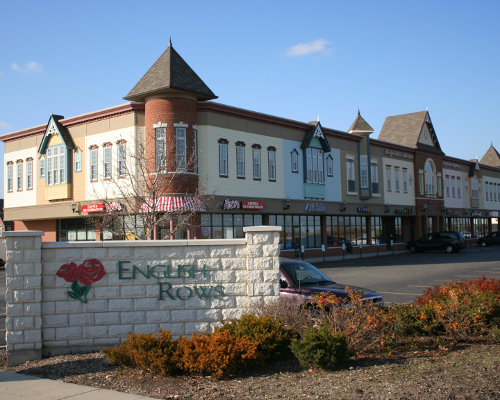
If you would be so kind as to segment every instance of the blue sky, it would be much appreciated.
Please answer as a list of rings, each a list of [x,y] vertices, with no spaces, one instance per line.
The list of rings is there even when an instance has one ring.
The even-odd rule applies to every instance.
[[[50,111],[68,117],[124,103],[123,98],[167,47],[171,34],[173,46],[219,98],[221,103],[305,122],[320,119],[323,126],[346,131],[360,109],[362,115],[375,130],[371,137],[377,138],[386,116],[421,111],[428,108],[442,148],[446,154],[465,159],[481,157],[492,142],[500,151],[499,129],[495,119],[499,111],[500,77],[500,30],[498,21],[500,1],[255,1],[250,2],[208,1],[23,1],[3,2],[0,6],[0,135],[48,122]]]

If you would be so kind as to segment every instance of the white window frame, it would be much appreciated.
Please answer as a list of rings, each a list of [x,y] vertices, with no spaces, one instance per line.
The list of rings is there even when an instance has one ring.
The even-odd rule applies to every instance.
[[[117,148],[118,154],[118,176],[120,177],[124,177],[126,173],[126,143],[120,143]]]
[[[111,159],[112,147],[108,146],[103,148],[104,156],[103,164],[104,168],[104,179],[111,179],[111,166],[112,168]]]
[[[49,147],[46,151],[46,161],[47,165],[46,172],[46,177],[47,185],[51,185],[53,184],[52,179],[53,178],[52,171],[52,149],[50,148]]]
[[[32,160],[28,160],[26,166],[26,176],[27,190],[29,190],[33,189],[33,162]]]
[[[222,176],[228,176],[228,144],[224,143],[219,143],[219,175]]]
[[[399,175],[399,167],[394,167],[395,177],[395,191],[398,192],[400,191],[400,187],[399,182],[400,184]]]
[[[162,127],[163,128],[155,128],[156,151],[155,158],[156,156],[155,163],[157,172],[166,171],[166,128]]]
[[[471,197],[475,199],[478,199],[479,197],[478,184],[478,178],[476,177],[472,177],[471,180]]]
[[[387,191],[392,191],[391,179],[392,177],[392,167],[386,165],[386,173],[387,187]]]
[[[445,175],[446,194],[447,197],[450,197],[450,179],[449,175]]]
[[[355,181],[354,164],[354,159],[347,158],[347,176],[348,180],[353,181]]]
[[[23,189],[23,162],[19,162],[16,164],[17,176],[16,174],[17,191],[22,191]]]
[[[13,192],[13,164],[8,164],[7,167],[7,191],[9,192]]]
[[[307,182],[312,183],[312,178],[313,180],[312,173],[312,150],[311,148],[307,148],[306,151],[307,177],[306,178]]]
[[[253,176],[254,180],[260,180],[261,178],[261,149],[255,148],[254,147],[252,154],[253,152]]]
[[[51,150],[53,150],[52,154],[52,158],[53,184],[57,186],[60,182],[59,181],[59,148],[60,147],[56,146]]]
[[[318,149],[314,149],[313,147],[312,152],[312,183],[318,183]]]
[[[198,174],[198,143],[197,130],[195,129],[193,130],[194,148],[194,173]]]
[[[361,156],[360,159],[360,164],[361,188],[365,189],[370,187],[369,186],[368,167],[368,157],[366,156]]]
[[[408,193],[408,173],[407,168],[403,168],[403,189],[404,193]]]
[[[176,165],[178,170],[185,171],[187,164],[187,150],[186,152],[187,145],[187,141],[186,128],[176,128]]]
[[[45,159],[39,159],[39,176],[40,178],[44,178],[45,176]]]
[[[237,168],[237,177],[240,178],[245,178],[245,147],[240,145],[236,147]]]
[[[456,177],[454,176],[452,176],[451,179],[452,198],[455,198],[456,196]]]
[[[96,148],[90,150],[90,164],[89,162],[90,168],[90,182],[94,182],[98,180],[98,149]]]
[[[324,153],[322,150],[318,150],[318,184],[324,184]]]
[[[299,172],[298,158],[298,154],[296,150],[294,149],[291,154],[291,162],[292,172],[297,173]]]
[[[81,151],[77,151],[76,153],[75,151],[75,172],[78,173],[82,171],[82,153]]]
[[[274,151],[268,151],[268,170],[269,180],[272,181],[276,181],[276,152]]]

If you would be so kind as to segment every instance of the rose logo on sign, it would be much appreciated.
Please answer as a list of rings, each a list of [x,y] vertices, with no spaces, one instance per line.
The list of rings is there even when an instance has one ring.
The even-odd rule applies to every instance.
[[[70,297],[78,300],[83,303],[87,303],[87,294],[89,293],[91,284],[100,280],[106,273],[103,266],[99,260],[95,259],[84,260],[84,262],[78,266],[73,262],[63,265],[56,274],[57,276],[62,278],[71,283],[71,290],[67,292]],[[78,281],[83,284],[81,287]]]

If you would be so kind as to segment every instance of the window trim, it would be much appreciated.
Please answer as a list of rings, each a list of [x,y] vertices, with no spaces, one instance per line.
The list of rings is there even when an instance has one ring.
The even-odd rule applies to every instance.
[[[122,139],[116,142],[117,146],[117,169],[118,179],[122,179],[125,178],[126,174],[126,147],[127,141]],[[122,172],[120,164],[121,163],[120,156],[122,153],[120,152],[120,148],[122,148],[123,146],[123,174]]]
[[[291,153],[291,172],[294,173],[299,173],[299,155],[298,151],[294,148]],[[294,157],[296,161],[295,163],[296,167],[296,169],[294,169],[294,168]]]
[[[176,127],[176,167],[177,171],[187,171],[187,131],[185,127]],[[179,153],[179,147],[182,147],[182,140],[183,142],[183,152]],[[181,162],[179,166],[179,157],[181,157]],[[179,136],[179,133],[183,134],[183,136]],[[181,143],[181,146],[178,145]]]
[[[270,182],[275,182],[277,181],[276,160],[276,148],[272,146],[267,147],[268,155],[268,177]],[[274,161],[274,165],[271,164],[271,154],[273,155]],[[272,171],[274,171],[274,178],[272,175]]]
[[[387,191],[390,192],[392,191],[392,166],[388,165],[386,165],[386,175]]]
[[[245,148],[246,144],[245,143],[241,141],[237,141],[235,144],[236,148],[236,171],[237,179],[244,179],[246,178],[245,173]],[[242,159],[241,163],[241,167],[242,173],[240,174],[239,166],[240,164],[239,156],[238,152],[241,152]]]
[[[33,157],[32,159],[31,157],[26,159],[26,190],[33,190]],[[31,172],[28,170],[31,169]]]
[[[167,168],[166,148],[167,138],[166,127],[155,127],[155,168],[156,172],[166,172]],[[158,145],[163,143],[163,149]]]
[[[333,158],[330,153],[326,158],[326,170],[327,174],[325,174],[329,177],[333,177]]]
[[[39,170],[38,168],[39,174],[39,178],[45,178],[46,174],[46,158],[44,154],[43,156],[43,160],[40,156],[39,161]],[[43,170],[43,174],[42,172]]]
[[[97,182],[98,180],[98,146],[96,145],[91,145],[89,148],[89,168],[90,166],[89,173],[89,178],[90,182]],[[95,167],[95,179],[93,179],[92,168],[94,165]],[[95,164],[93,163],[92,156],[93,152],[95,155]]]
[[[222,138],[218,140],[219,148],[219,177],[224,178],[228,178],[228,147],[229,141],[226,139]],[[222,157],[222,153],[221,149],[225,147],[225,160]],[[225,161],[225,167],[225,171],[223,171],[223,161]]]
[[[83,152],[78,148],[76,148],[74,154],[74,172],[76,173],[80,173],[82,172],[83,160],[83,155],[82,157]],[[78,166],[78,162],[79,164],[79,169]]]
[[[261,149],[261,145],[257,144],[253,144],[252,147],[253,170],[253,179],[257,181],[261,181],[262,172],[262,168]],[[255,163],[256,159],[255,155],[258,154],[258,164]],[[256,175],[256,165],[258,168],[258,175]]]
[[[19,192],[23,191],[23,171],[24,167],[23,160],[17,160],[16,163],[16,182],[17,192]]]
[[[13,164],[15,164],[11,161],[7,162],[7,192],[9,193],[13,193]],[[10,173],[10,179],[9,176],[9,171]],[[10,180],[10,184],[9,186],[9,182]],[[9,188],[10,186],[10,190]]]
[[[355,189],[356,183],[355,176],[356,178],[355,171],[355,157],[352,155],[346,155],[346,162],[347,184],[347,193],[355,195],[357,193]],[[350,182],[354,182],[354,191],[349,191],[349,186]],[[353,179],[348,179],[351,178]]]
[[[402,168],[403,176],[403,193],[408,193],[408,169],[406,168]]]
[[[395,192],[399,193],[400,191],[400,185],[399,174],[400,168],[399,166],[395,166],[394,168],[395,176],[395,181],[394,179],[395,185]]]
[[[360,187],[363,189],[368,189],[369,187],[369,182],[368,161],[368,156],[360,156]],[[363,172],[367,173],[366,174],[366,182],[364,185],[363,178]]]
[[[108,181],[112,179],[112,143],[108,142],[103,144],[103,179],[104,181]],[[107,173],[106,168],[106,155],[107,151],[109,154],[109,177],[105,174]]]

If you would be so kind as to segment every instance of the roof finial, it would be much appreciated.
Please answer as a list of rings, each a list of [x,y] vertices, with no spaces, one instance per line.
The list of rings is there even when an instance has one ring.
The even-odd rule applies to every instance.
[[[426,111],[428,111],[428,105],[426,108]]]
[[[320,121],[320,117],[318,114],[317,121],[318,123]]]
[[[171,38],[171,34],[170,36],[169,45],[170,48],[172,45]]]
[[[51,108],[51,117],[53,114],[53,110]]]
[[[358,115],[360,115],[360,110],[358,106]]]

